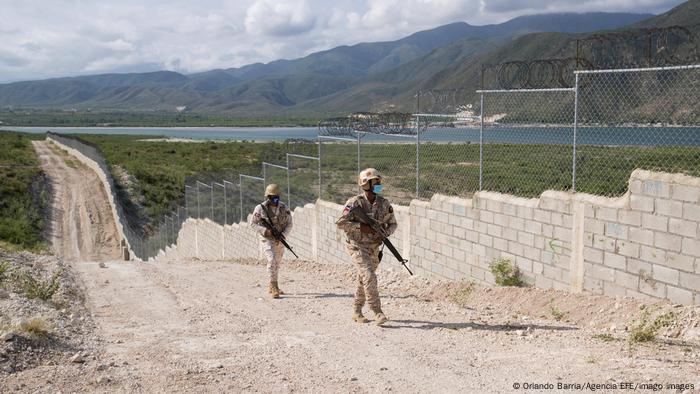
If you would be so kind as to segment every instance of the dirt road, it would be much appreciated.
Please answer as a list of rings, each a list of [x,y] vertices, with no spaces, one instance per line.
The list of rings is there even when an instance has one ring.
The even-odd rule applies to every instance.
[[[52,203],[52,217],[50,222],[51,240],[55,254],[67,261],[102,261],[119,259],[119,237],[105,191],[96,174],[77,160],[68,156],[66,152],[58,149],[48,141],[34,141],[33,143],[42,165],[52,181],[54,199]]]
[[[380,287],[385,311],[391,320],[384,328],[351,322],[352,267],[305,262],[285,264],[281,273],[281,287],[289,294],[276,301],[265,292],[265,267],[257,262],[221,262],[181,261],[150,263],[108,262],[103,269],[95,262],[82,262],[72,264],[84,283],[87,302],[97,326],[98,345],[86,354],[86,362],[48,365],[10,375],[0,388],[30,392],[115,392],[404,392],[519,392],[527,384],[566,384],[600,384],[599,392],[621,392],[611,385],[627,382],[650,384],[689,383],[700,389],[700,355],[698,343],[658,342],[629,348],[622,322],[615,328],[608,326],[640,311],[637,303],[526,289],[475,289],[465,286],[449,293],[439,291],[446,285],[420,278],[408,278],[404,272],[380,272]],[[550,314],[550,303],[559,300],[569,309]],[[74,247],[66,249],[78,257],[92,254]],[[545,386],[527,392],[553,392]],[[67,234],[58,240],[75,239]],[[68,225],[63,232],[76,230]]]

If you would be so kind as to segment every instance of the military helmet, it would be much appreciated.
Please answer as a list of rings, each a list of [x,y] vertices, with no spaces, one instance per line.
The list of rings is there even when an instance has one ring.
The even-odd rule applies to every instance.
[[[362,186],[366,185],[369,181],[373,179],[377,179],[381,181],[382,177],[379,172],[379,171],[374,168],[366,168],[365,170],[361,171],[358,177],[358,186]]]
[[[265,192],[265,197],[270,196],[279,196],[280,194],[280,189],[277,184],[270,184],[266,187]]]

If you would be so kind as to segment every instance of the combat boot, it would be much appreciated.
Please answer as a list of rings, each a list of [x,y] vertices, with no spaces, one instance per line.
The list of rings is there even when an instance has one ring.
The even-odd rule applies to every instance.
[[[365,318],[362,313],[362,308],[360,307],[356,307],[352,317],[353,320],[358,323],[367,323],[368,321],[369,320]]]
[[[383,325],[385,323],[389,320],[385,315],[383,312],[380,312],[375,315],[375,324],[379,326]]]
[[[279,289],[277,285],[277,282],[270,282],[269,289],[269,291],[272,296],[272,298],[276,299],[280,297],[280,294]]]

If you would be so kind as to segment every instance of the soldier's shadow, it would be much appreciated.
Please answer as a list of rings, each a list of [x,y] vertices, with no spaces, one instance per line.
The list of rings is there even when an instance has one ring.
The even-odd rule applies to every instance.
[[[564,331],[579,330],[575,327],[565,326],[559,326],[532,324],[521,325],[515,324],[486,324],[471,322],[459,322],[455,323],[411,320],[391,320],[382,326],[383,328],[394,329],[413,329],[428,330],[440,328],[455,330],[468,329],[487,331],[510,331],[525,330],[529,328],[533,330]]]
[[[295,293],[293,294],[286,294],[282,297],[287,298],[310,298],[314,299],[333,298],[352,298],[355,296],[351,294],[327,293]]]

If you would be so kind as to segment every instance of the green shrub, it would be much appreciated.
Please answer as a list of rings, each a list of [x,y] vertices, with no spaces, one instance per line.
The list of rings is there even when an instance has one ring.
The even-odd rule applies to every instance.
[[[40,318],[33,318],[21,322],[18,327],[19,331],[23,332],[27,334],[33,339],[46,339],[51,331],[51,327],[44,319]]]
[[[497,259],[490,264],[490,269],[497,285],[504,286],[513,286],[520,287],[526,285],[522,279],[520,271],[518,267],[511,263],[511,261],[507,259]]]
[[[55,272],[51,278],[46,280],[36,278],[26,272],[19,275],[18,280],[20,287],[27,297],[31,299],[40,299],[45,301],[50,300],[60,287],[60,281],[59,281],[62,271],[59,270]]]
[[[0,285],[11,276],[10,275],[11,266],[9,262],[4,262],[0,263]]]
[[[649,309],[645,309],[640,317],[630,330],[629,343],[648,342],[654,340],[660,329],[670,326],[676,319],[677,315],[673,312],[668,312],[658,316],[652,321],[651,318],[651,312]]]

